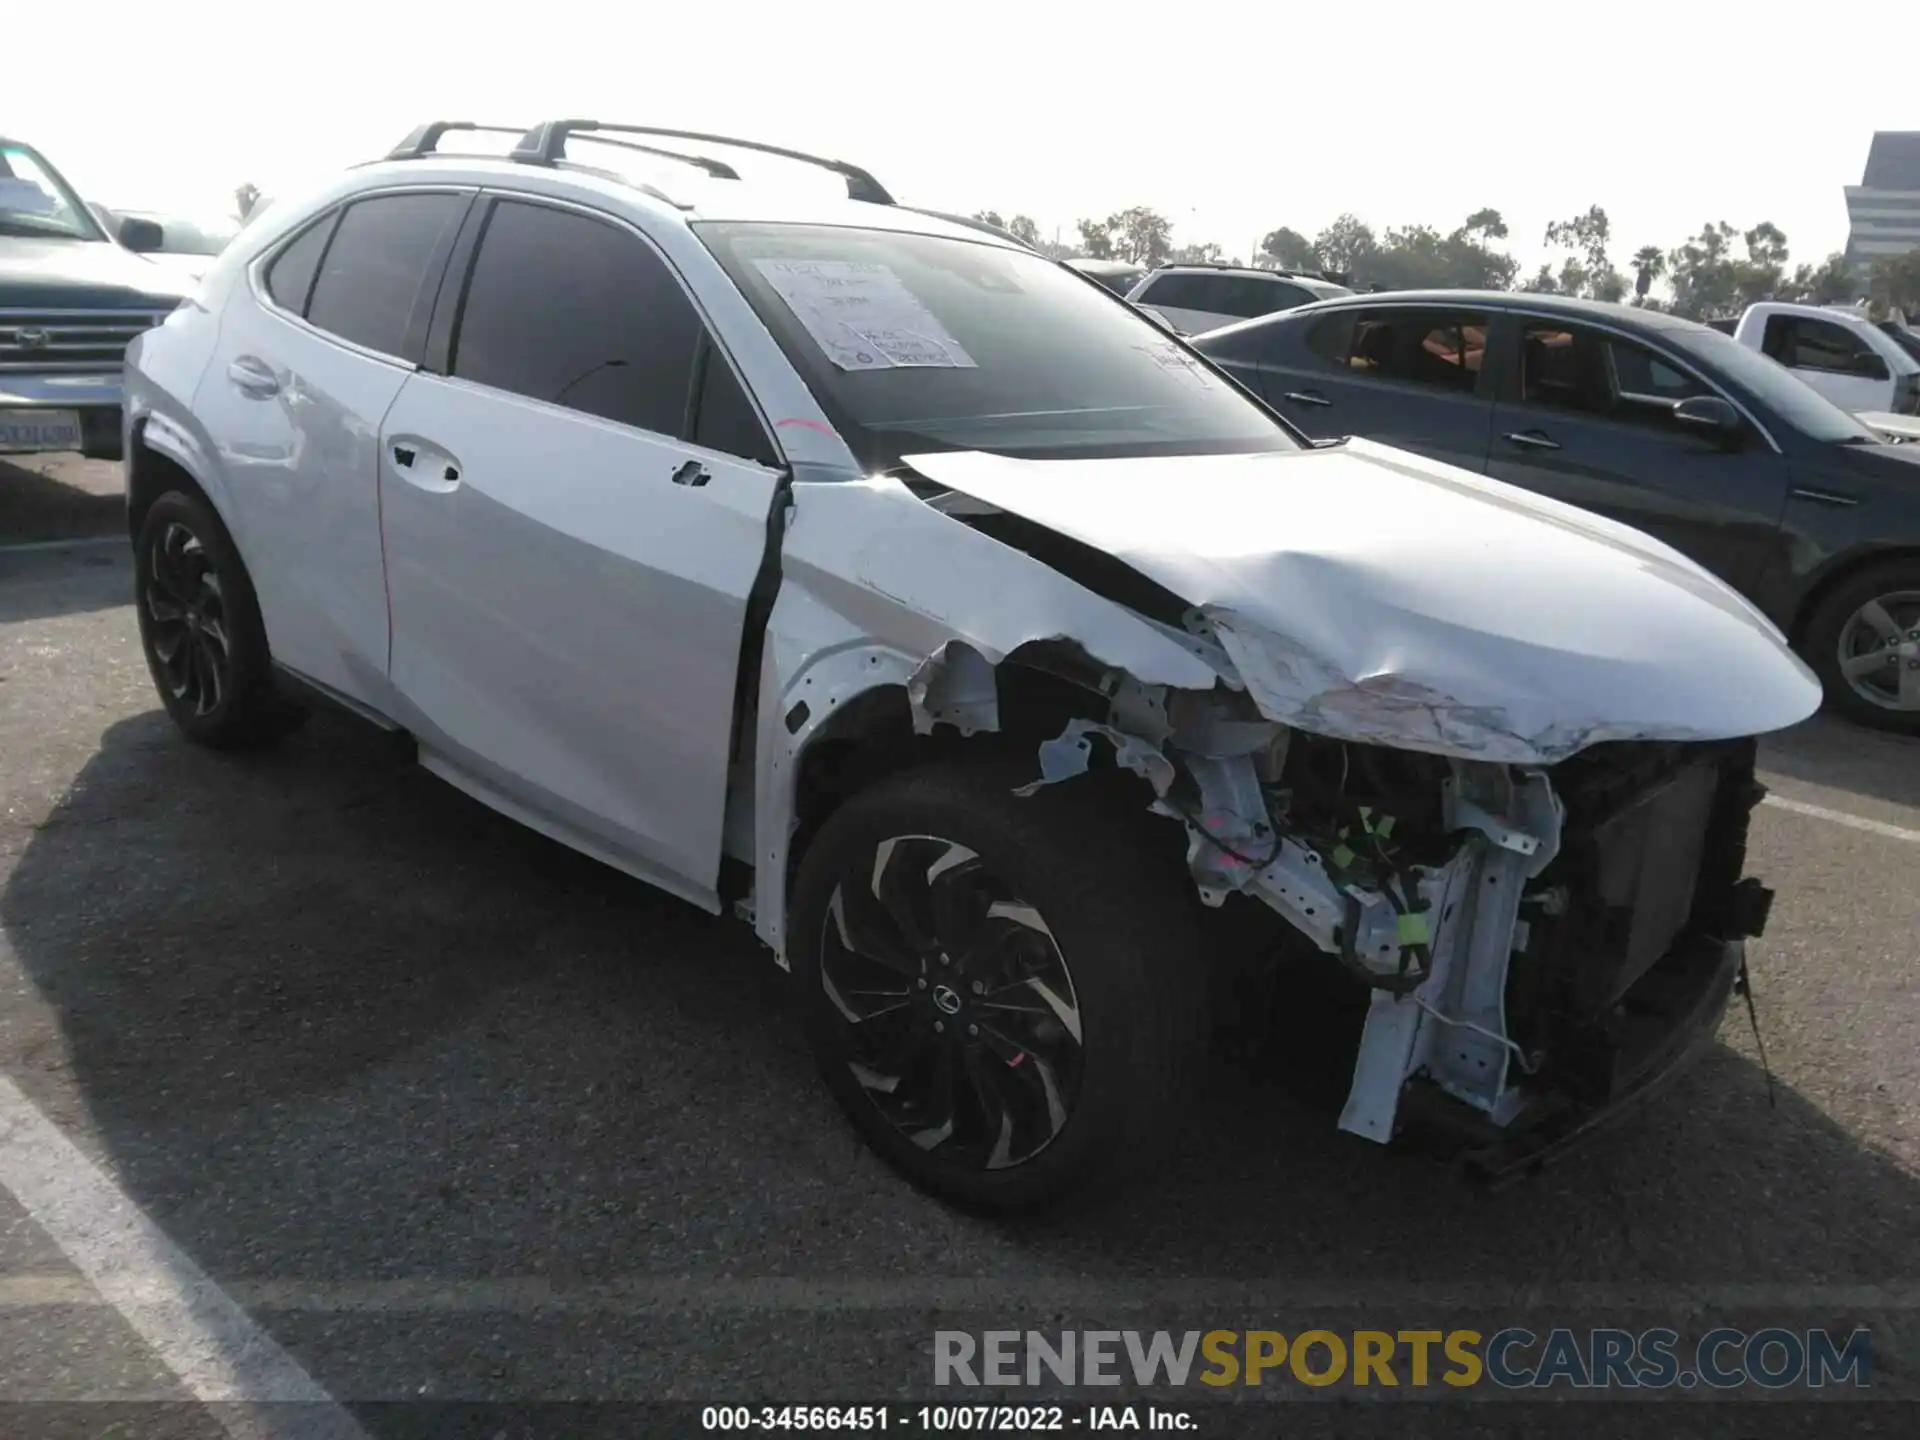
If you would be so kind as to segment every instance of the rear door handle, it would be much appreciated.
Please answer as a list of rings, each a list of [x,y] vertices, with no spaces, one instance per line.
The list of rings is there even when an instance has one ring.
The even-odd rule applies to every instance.
[[[267,364],[253,356],[241,356],[230,362],[227,372],[230,380],[243,394],[251,398],[265,399],[277,395],[281,387],[279,379]]]
[[[704,465],[699,460],[687,460],[671,476],[672,483],[696,488],[707,485],[711,477]]]
[[[1310,391],[1291,391],[1283,393],[1282,398],[1291,402],[1320,407],[1330,407],[1333,403],[1318,392]]]
[[[1540,431],[1534,431],[1506,433],[1502,438],[1512,444],[1528,448],[1544,450],[1555,450],[1562,448]]]
[[[429,442],[413,441],[394,441],[389,448],[389,454],[399,478],[420,489],[438,492],[449,492],[458,488],[462,477],[459,462]]]

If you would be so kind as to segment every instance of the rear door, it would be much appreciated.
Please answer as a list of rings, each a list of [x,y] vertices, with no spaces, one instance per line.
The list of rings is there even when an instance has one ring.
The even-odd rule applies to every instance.
[[[1844,324],[1789,314],[1768,315],[1761,344],[1765,353],[1794,372],[1801,380],[1844,409],[1857,412],[1890,409],[1893,384],[1888,364],[1860,334]]]
[[[392,680],[430,765],[696,901],[713,905],[747,601],[767,552],[769,515],[783,477],[770,432],[671,265],[636,229],[609,217],[519,197],[486,201],[453,265],[465,282],[456,322],[445,330],[445,364],[410,378],[382,427],[380,481],[393,609]]]
[[[1490,313],[1476,308],[1366,306],[1320,311],[1316,317],[1278,322],[1282,335],[1262,368],[1261,382],[1268,401],[1317,439],[1355,435],[1403,448],[1477,472],[1485,468],[1492,415],[1491,378],[1484,364]]]
[[[1634,526],[1666,542],[1734,585],[1748,591],[1776,547],[1790,482],[1787,462],[1756,429],[1736,451],[1674,425],[1671,410],[1683,398],[1721,393],[1682,359],[1633,337],[1563,320],[1515,315],[1505,322],[1495,340],[1511,363],[1495,417],[1489,475]]]
[[[378,498],[379,427],[420,355],[440,273],[473,191],[441,188],[373,193],[320,216],[256,266],[253,286],[238,289],[223,312],[219,343],[196,396],[195,409],[219,444],[221,468],[275,659],[313,681],[361,702],[383,708],[389,637]]]

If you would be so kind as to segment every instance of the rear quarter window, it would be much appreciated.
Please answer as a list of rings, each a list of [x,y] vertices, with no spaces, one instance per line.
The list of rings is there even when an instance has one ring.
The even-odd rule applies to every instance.
[[[320,263],[338,216],[335,210],[312,223],[279,251],[266,271],[266,287],[275,304],[290,313],[304,316]]]

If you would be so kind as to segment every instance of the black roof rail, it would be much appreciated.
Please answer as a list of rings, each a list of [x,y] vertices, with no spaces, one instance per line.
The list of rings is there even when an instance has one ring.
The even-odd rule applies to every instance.
[[[465,121],[437,120],[420,126],[411,132],[403,142],[384,158],[391,160],[407,160],[420,158],[435,153],[442,137],[451,132],[478,132],[512,134],[524,134],[524,127],[479,124]]]
[[[657,156],[700,169],[713,178],[738,181],[739,175],[733,167],[721,161],[627,141],[613,139],[603,135],[590,135],[583,137],[597,143]]]
[[[526,131],[510,157],[522,163],[552,165],[564,158],[567,139],[573,134],[599,131],[685,140],[754,151],[817,166],[837,173],[845,179],[849,199],[890,206],[897,202],[871,173],[855,165],[757,141],[707,133],[657,127],[618,124],[586,119],[566,119],[543,122]]]

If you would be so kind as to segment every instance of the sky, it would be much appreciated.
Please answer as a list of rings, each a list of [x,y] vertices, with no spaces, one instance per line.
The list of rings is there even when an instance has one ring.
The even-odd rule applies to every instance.
[[[904,201],[944,210],[1025,213],[1070,239],[1075,219],[1150,204],[1172,219],[1176,244],[1213,240],[1244,258],[1263,234],[1285,224],[1310,236],[1345,210],[1376,227],[1425,222],[1444,230],[1489,204],[1508,220],[1511,249],[1529,270],[1546,258],[1544,227],[1600,203],[1611,217],[1617,266],[1645,243],[1670,248],[1711,221],[1779,224],[1797,261],[1817,260],[1846,242],[1843,185],[1857,184],[1875,129],[1920,129],[1920,5],[1782,0],[1742,7],[1691,0],[1650,8],[1528,3],[1290,5],[1222,0],[1204,7],[973,0],[939,5],[826,1],[427,6],[400,0],[281,5],[212,0],[101,0],[85,8],[11,4],[0,68],[0,129],[41,149],[88,198],[110,206],[222,213],[242,180],[281,196],[391,147],[421,120],[452,117],[511,124],[576,115],[751,136],[864,164]],[[84,80],[59,62],[85,53]]]

